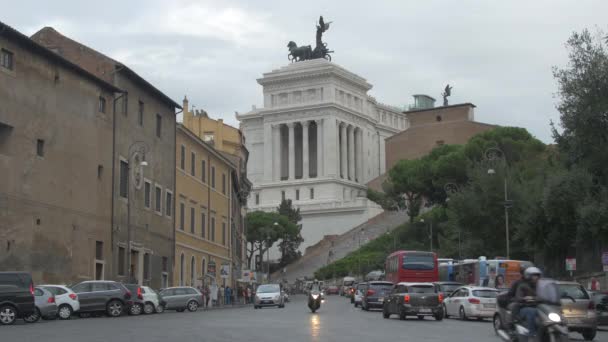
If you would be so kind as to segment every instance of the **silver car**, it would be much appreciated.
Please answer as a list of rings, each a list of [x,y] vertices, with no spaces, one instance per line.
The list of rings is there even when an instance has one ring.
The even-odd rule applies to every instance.
[[[191,287],[173,287],[164,289],[159,293],[162,299],[165,303],[164,309],[173,310],[180,312],[187,310],[191,312],[197,311],[199,306],[203,306],[203,298],[202,293],[195,288]]]
[[[582,334],[585,340],[589,341],[595,339],[597,328],[597,317],[594,305],[588,293],[583,286],[576,282],[559,281],[557,283],[561,296],[562,313],[570,331],[578,332]]]
[[[31,323],[37,322],[40,318],[47,319],[54,319],[57,314],[57,307],[54,294],[48,290],[39,286],[34,289],[35,302],[36,310],[32,315],[24,317],[24,321]]]
[[[279,284],[264,284],[257,287],[256,294],[254,300],[254,308],[257,309],[263,307],[272,306],[276,306],[283,309],[285,305],[284,298],[281,293],[281,289]]]

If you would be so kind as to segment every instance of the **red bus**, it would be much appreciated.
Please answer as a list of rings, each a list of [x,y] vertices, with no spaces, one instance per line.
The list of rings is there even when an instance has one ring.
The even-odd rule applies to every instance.
[[[439,281],[439,271],[437,257],[436,253],[420,251],[396,251],[387,257],[385,264],[385,270],[386,280],[394,283],[403,282],[434,282]]]

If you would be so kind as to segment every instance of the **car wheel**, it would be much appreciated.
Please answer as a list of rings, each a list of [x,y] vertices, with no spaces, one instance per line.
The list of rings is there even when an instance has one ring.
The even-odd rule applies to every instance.
[[[384,309],[383,307],[383,318],[387,319],[390,318],[390,314],[385,307]]]
[[[148,302],[144,304],[144,306],[143,310],[145,314],[151,314],[155,312],[155,308],[153,304],[149,302]]]
[[[439,314],[434,315],[435,320],[438,321],[442,321],[444,317],[444,314],[443,313],[439,313]]]
[[[58,309],[58,311],[57,316],[62,320],[66,320],[70,319],[73,312],[73,311],[70,305],[66,304],[62,304]]]
[[[591,341],[595,338],[596,334],[596,329],[589,329],[582,332],[582,334],[583,338],[587,341]]]
[[[7,305],[5,305],[0,307],[0,324],[3,325],[12,325],[15,321],[17,317],[17,312],[15,308],[11,306]]]
[[[445,304],[443,304],[443,310],[444,318],[447,318],[445,319],[449,318],[448,311],[447,313],[447,308]]]
[[[124,307],[122,303],[118,300],[112,300],[107,304],[106,313],[111,317],[118,317],[122,315]]]
[[[192,299],[189,303],[188,301],[187,307],[190,312],[196,312],[198,310],[198,306],[199,306],[197,302],[193,300]]]
[[[165,309],[165,307],[164,306],[159,304],[156,308],[156,313],[163,313]]]
[[[129,314],[134,316],[139,315],[141,314],[143,310],[141,305],[139,304],[133,304],[129,309]]]
[[[40,311],[36,308],[34,312],[31,315],[23,317],[23,320],[28,323],[34,323],[40,320],[41,316],[41,315]]]
[[[469,317],[467,317],[464,309],[465,308],[461,306],[459,310],[459,318],[464,321],[469,319],[467,318]]]
[[[501,336],[499,334],[499,330],[502,330],[502,322],[499,314],[497,313],[496,313],[493,318],[493,325],[495,333],[497,336]]]

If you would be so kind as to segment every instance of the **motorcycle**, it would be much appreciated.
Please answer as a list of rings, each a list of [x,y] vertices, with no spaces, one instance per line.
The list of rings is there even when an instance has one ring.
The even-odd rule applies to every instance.
[[[540,279],[537,284],[536,297],[532,298],[523,305],[537,308],[537,333],[534,341],[543,342],[565,342],[569,341],[567,326],[561,314],[561,303],[558,289],[554,281],[549,279]],[[506,293],[497,296],[498,309],[493,318],[493,324],[496,335],[506,342],[529,342],[528,332],[529,332],[525,322],[516,317],[512,317],[511,309],[508,305],[510,301]]]
[[[322,301],[322,296],[320,292],[318,291],[312,291],[309,293],[308,300],[308,306],[313,313],[315,313],[320,307],[323,300]]]

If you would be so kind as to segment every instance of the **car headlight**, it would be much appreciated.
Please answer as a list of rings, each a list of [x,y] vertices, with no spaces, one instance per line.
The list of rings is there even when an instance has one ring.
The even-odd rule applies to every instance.
[[[316,300],[319,296],[318,294],[314,294],[313,293],[312,298]]]
[[[548,316],[549,320],[550,320],[557,323],[557,322],[561,322],[561,318],[559,314],[555,313],[550,313]]]
[[[280,299],[280,295],[275,295],[274,298],[275,300],[279,300]]]

